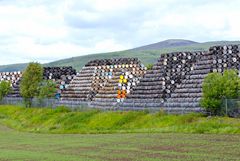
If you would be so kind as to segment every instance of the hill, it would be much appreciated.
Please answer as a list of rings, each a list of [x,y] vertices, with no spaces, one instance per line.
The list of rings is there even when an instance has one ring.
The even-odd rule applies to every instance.
[[[205,51],[209,49],[209,47],[216,45],[233,44],[240,44],[240,41],[215,41],[211,42],[199,43],[187,40],[180,40],[174,39],[176,40],[167,40],[159,43],[148,45],[144,47],[140,47],[133,49],[123,51],[115,52],[103,53],[86,55],[82,56],[74,57],[60,60],[44,64],[42,65],[47,66],[72,66],[78,70],[79,70],[89,61],[95,59],[117,58],[122,57],[135,57],[139,58],[142,62],[145,65],[156,62],[156,61],[160,55],[160,54],[179,51],[201,51],[205,50]],[[28,65],[26,64],[11,64],[13,65],[8,65],[0,66],[0,72],[7,71],[11,71],[22,70]],[[149,48],[153,48],[157,46],[155,45],[158,44],[158,50],[149,50]]]
[[[191,40],[175,39],[170,39],[168,40],[167,40],[160,42],[152,44],[139,47],[132,49],[132,50],[136,51],[151,50],[160,50],[164,48],[169,48],[173,47],[186,46],[196,44],[199,42],[189,41]]]

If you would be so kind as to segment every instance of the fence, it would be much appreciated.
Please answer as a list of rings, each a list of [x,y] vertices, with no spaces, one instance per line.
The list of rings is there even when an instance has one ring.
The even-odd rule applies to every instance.
[[[48,107],[55,108],[55,107],[63,105],[68,107],[73,110],[77,109],[92,108],[94,107],[89,106],[89,102],[68,101],[60,101],[56,99],[45,99],[41,100],[37,99],[33,99],[32,102],[32,106],[35,107]],[[225,99],[222,104],[220,112],[220,115],[226,115],[232,117],[240,117],[240,99]],[[178,108],[178,110],[174,111],[175,110],[167,107],[165,108],[147,108],[147,106],[143,108],[139,108],[132,106],[134,107],[123,108],[125,107],[119,108],[121,107],[112,108],[106,109],[108,108],[101,108],[104,110],[143,110],[158,111],[163,110],[167,113],[175,113],[182,114],[186,113],[193,112],[191,108]],[[0,103],[1,104],[15,105],[24,106],[24,102],[23,98],[15,97],[5,97]]]
[[[232,117],[240,117],[240,99],[227,99],[223,100],[223,102],[221,108],[221,114],[226,115]]]
[[[56,107],[57,101],[56,99],[45,99],[41,100],[34,98],[32,101],[32,106],[35,107],[50,107],[54,108]],[[0,103],[1,104],[15,105],[24,106],[24,102],[23,98],[19,97],[5,97]]]

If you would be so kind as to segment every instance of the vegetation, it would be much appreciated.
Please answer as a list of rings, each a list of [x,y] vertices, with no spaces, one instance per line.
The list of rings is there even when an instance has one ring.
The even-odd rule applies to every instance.
[[[56,85],[56,83],[51,80],[43,80],[40,84],[38,98],[41,100],[45,98],[51,98],[55,96],[57,90]]]
[[[38,63],[29,63],[29,64],[26,70],[24,71],[22,79],[20,85],[20,91],[21,95],[24,99],[24,100],[26,107],[31,107],[33,98],[38,96],[39,94],[39,86],[43,79],[43,70],[42,66]]]
[[[240,79],[238,76],[237,71],[233,70],[225,70],[223,74],[219,73],[211,73],[204,79],[203,86],[203,97],[201,101],[201,105],[208,111],[215,115],[220,114],[221,114],[221,108],[222,100],[225,99],[233,99],[238,97],[239,96],[240,88]]]
[[[0,140],[1,142],[0,149],[1,147],[0,160],[27,160],[50,161],[56,160],[59,161],[97,160],[95,161],[104,160],[117,160],[122,161],[127,160],[152,161],[156,160],[157,161],[162,160],[166,161],[171,160],[201,161],[203,160],[207,161],[228,160],[239,160],[240,152],[240,135],[226,135],[204,134],[182,134],[160,133],[151,134],[147,133],[141,134],[91,134],[92,135],[82,134],[35,134],[15,131],[0,125]]]
[[[89,110],[78,112],[72,112],[63,107],[60,107],[55,110],[54,109],[38,108],[25,108],[10,106],[0,106],[0,123],[4,124],[12,128],[23,131],[45,133],[146,133],[166,132],[183,133],[218,133],[231,134],[240,133],[240,119],[236,119],[225,117],[205,117],[199,114],[177,115],[167,115],[161,112],[157,113],[139,112],[134,111],[126,112],[110,112],[112,111],[105,112],[94,110]]]
[[[153,66],[153,64],[149,64],[145,67],[147,67],[147,70],[151,70]]]
[[[10,93],[12,89],[11,84],[9,81],[1,81],[0,84],[0,102],[3,98],[4,97]]]
[[[61,60],[52,62],[51,63],[43,64],[45,66],[73,66],[76,70],[80,70],[86,63],[87,62],[94,59],[117,58],[124,57],[136,57],[140,59],[144,65],[151,64],[155,63],[158,58],[159,58],[160,54],[172,52],[183,51],[206,51],[212,46],[216,45],[235,44],[239,44],[240,42],[238,41],[217,41],[215,42],[199,43],[186,46],[176,47],[171,47],[163,48],[160,50],[144,50],[140,51],[130,50],[116,52],[104,53],[94,54],[76,57]],[[29,64],[14,64],[12,65],[8,65],[0,66],[0,72],[3,71],[9,71],[24,70],[27,66]]]

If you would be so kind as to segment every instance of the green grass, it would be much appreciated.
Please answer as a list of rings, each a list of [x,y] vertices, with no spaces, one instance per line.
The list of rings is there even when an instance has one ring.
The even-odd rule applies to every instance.
[[[239,160],[240,156],[240,134],[239,136],[240,119],[236,119],[224,117],[214,117],[208,118],[197,114],[179,115],[166,115],[161,112],[153,114],[145,112],[104,112],[93,110],[87,110],[80,112],[71,112],[65,108],[57,108],[56,110],[39,108],[26,108],[14,106],[2,106],[0,108],[0,160],[24,160],[51,161],[55,160],[62,161],[76,161],[80,160],[87,161],[87,160],[128,161],[136,160],[141,161],[166,161],[171,160],[198,161],[207,160],[205,161],[224,160]],[[226,133],[224,134],[198,134],[200,133]],[[94,134],[69,134],[71,133],[96,133]]]
[[[29,132],[46,133],[90,133],[95,134],[102,133],[100,134],[109,133],[156,133],[161,132],[170,133],[203,133],[226,134],[240,134],[240,119],[237,119],[225,117],[205,117],[199,114],[175,115],[166,115],[161,112],[157,113],[137,112],[130,111],[126,112],[116,112],[110,111],[106,112],[94,110],[90,110],[78,112],[72,112],[64,108],[58,108],[55,110],[48,108],[26,108],[14,106],[0,106],[0,123],[17,130]]]
[[[0,124],[0,160],[33,161],[33,160],[42,161],[54,161],[52,160],[62,161],[95,160],[112,161],[116,160],[121,161],[130,161],[134,160],[143,161],[166,161],[171,160],[197,161],[234,160],[239,160],[240,156],[240,135],[205,134],[159,133],[134,133],[126,134],[40,134],[23,132],[19,132],[5,127]]]

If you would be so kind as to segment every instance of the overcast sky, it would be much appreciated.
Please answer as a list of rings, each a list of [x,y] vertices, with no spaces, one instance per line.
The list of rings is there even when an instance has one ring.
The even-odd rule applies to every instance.
[[[122,50],[157,42],[167,39],[177,38],[186,39],[202,42],[206,41],[225,40],[240,40],[240,0],[166,0],[0,0],[0,65],[12,63],[20,63],[32,61],[37,61],[43,63],[65,58],[89,54]]]

